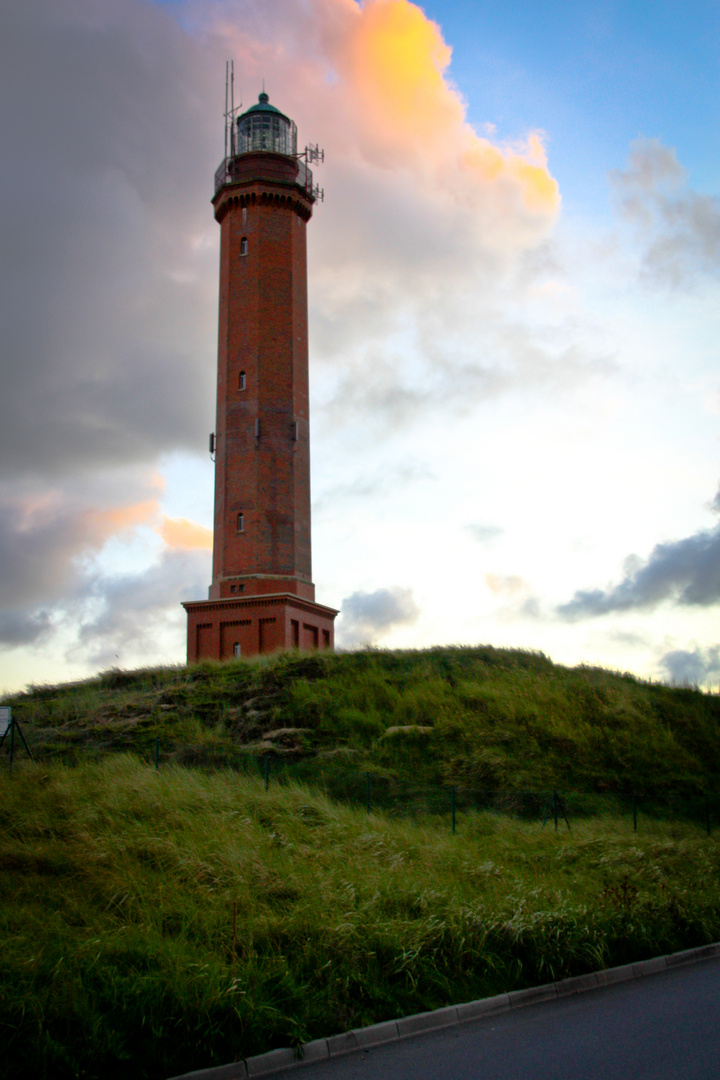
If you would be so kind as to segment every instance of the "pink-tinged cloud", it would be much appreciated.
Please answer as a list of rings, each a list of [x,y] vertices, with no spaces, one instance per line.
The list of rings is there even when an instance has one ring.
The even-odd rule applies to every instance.
[[[418,6],[406,0],[373,0],[362,7],[355,5],[355,17],[350,23],[336,63],[350,90],[355,118],[365,146],[380,165],[427,169],[437,182],[445,184],[458,195],[470,198],[474,185],[515,187],[525,210],[540,217],[554,217],[559,205],[558,183],[550,175],[540,133],[531,133],[524,144],[512,149],[500,148],[478,135],[466,121],[463,101],[446,77],[452,50],[444,41],[440,27],[429,19]]]
[[[502,575],[491,573],[487,573],[484,578],[487,588],[493,593],[497,595],[502,595],[515,596],[525,593],[529,590],[528,582],[521,577],[516,575]]]
[[[211,530],[199,524],[184,518],[171,518],[163,515],[160,525],[156,530],[166,545],[172,549],[211,549],[213,542],[213,534]]]
[[[367,142],[385,146],[386,153],[399,161],[408,153],[436,150],[445,143],[449,134],[464,123],[464,109],[458,96],[447,83],[445,76],[451,57],[451,48],[444,42],[440,28],[426,17],[419,7],[405,0],[374,0],[363,7],[355,4],[355,15],[339,54],[339,67],[353,93],[358,119],[363,123]]]
[[[132,530],[143,524],[147,524],[158,515],[158,499],[151,499],[133,504],[105,509],[89,509],[84,513],[85,534],[91,538],[94,544],[99,544],[110,538]]]
[[[159,512],[158,499],[153,495],[157,485],[152,481],[145,486],[145,498],[137,501],[129,500],[120,483],[115,490],[112,479],[107,479],[102,492],[100,485],[90,484],[83,490],[74,490],[68,486],[32,490],[20,493],[0,487],[0,565],[4,568],[0,580],[0,608],[16,609],[24,604],[32,605],[52,603],[64,592],[72,592],[85,559],[101,550],[108,541],[156,520]],[[142,490],[142,481],[135,478],[136,489]]]

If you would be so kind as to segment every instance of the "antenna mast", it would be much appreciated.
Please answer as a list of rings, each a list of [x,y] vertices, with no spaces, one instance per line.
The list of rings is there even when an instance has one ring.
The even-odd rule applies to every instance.
[[[228,141],[228,89],[229,67],[229,62],[226,61],[225,99],[224,120],[224,159],[227,159]]]
[[[225,121],[225,148],[224,158],[228,159],[228,149],[231,158],[235,156],[235,141],[234,120],[236,112],[241,108],[241,102],[236,109],[234,102],[234,60],[226,61],[225,105],[224,117]]]
[[[231,151],[231,155],[235,156],[234,135],[235,135],[233,122],[235,117],[234,96],[234,61],[230,61],[230,80],[231,102],[230,136]]]

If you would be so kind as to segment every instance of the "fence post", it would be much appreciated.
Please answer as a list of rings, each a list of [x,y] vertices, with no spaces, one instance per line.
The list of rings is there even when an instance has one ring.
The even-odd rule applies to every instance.
[[[12,771],[14,754],[14,743],[15,721],[11,717],[10,725],[10,729],[9,766],[9,771]]]
[[[231,953],[232,975],[234,979],[235,973],[237,942],[237,900],[235,899],[232,903],[232,948]]]
[[[552,813],[556,832],[558,828],[558,817],[561,813],[570,832],[570,825],[564,805],[556,789],[554,789],[552,797],[546,808],[543,818],[542,827],[544,828],[547,821]]]
[[[456,807],[455,788],[453,785],[451,788],[451,799],[452,821],[452,833],[455,834],[456,832]]]
[[[365,775],[366,779],[366,809],[368,816],[370,813],[370,775],[367,771]]]

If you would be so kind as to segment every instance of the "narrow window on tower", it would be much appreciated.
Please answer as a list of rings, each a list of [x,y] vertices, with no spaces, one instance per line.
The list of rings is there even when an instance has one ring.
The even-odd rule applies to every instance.
[[[244,516],[243,512],[239,512],[237,516],[237,532],[244,532]]]
[[[246,237],[242,237],[240,244],[240,255],[245,257],[248,253],[248,241]]]
[[[246,375],[245,371],[240,371],[239,376],[239,390],[243,392],[246,388]]]

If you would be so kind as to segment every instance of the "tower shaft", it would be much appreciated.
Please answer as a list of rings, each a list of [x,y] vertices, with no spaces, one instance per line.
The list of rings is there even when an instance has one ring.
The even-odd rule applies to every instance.
[[[311,197],[297,185],[298,162],[278,155],[254,154],[241,159],[240,182],[220,191],[214,207],[221,231],[215,508],[212,599],[234,595],[242,584],[245,595],[285,591],[313,600],[311,558],[306,239],[306,223],[312,212]],[[269,178],[283,170],[286,180]]]

